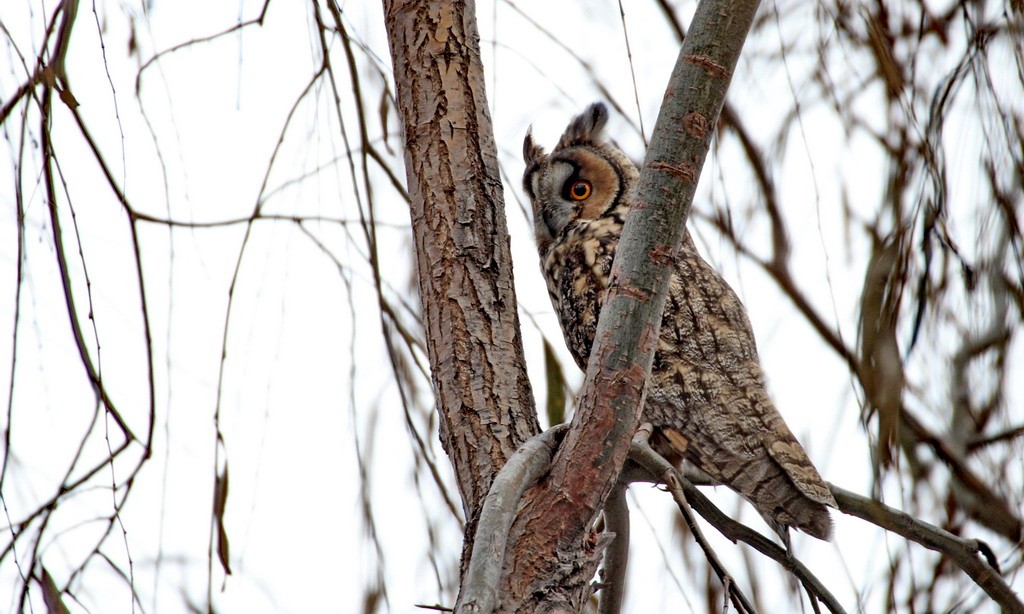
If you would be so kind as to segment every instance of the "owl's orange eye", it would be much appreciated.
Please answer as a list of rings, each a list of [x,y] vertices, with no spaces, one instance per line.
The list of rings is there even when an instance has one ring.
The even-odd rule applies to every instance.
[[[587,199],[591,195],[592,187],[589,181],[579,180],[572,185],[569,191],[570,196],[573,200],[580,201]]]

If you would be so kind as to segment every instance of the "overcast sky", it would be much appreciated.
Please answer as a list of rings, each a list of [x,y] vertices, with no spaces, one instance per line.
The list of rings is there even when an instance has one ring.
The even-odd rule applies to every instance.
[[[258,2],[215,3],[195,1],[139,3],[81,3],[66,68],[82,119],[134,210],[158,218],[197,223],[244,219],[253,213],[294,218],[198,227],[137,224],[153,350],[154,448],[101,552],[131,574],[143,611],[171,613],[205,602],[210,572],[217,612],[361,611],[364,589],[383,577],[391,612],[452,598],[462,535],[413,445],[420,436],[458,508],[452,471],[439,444],[428,379],[417,375],[407,416],[392,373],[359,217],[370,195],[353,181],[331,83],[323,78],[304,94],[322,58],[308,3],[272,2],[263,25],[192,44],[141,68],[158,51],[216,34],[259,14]],[[603,94],[594,85],[598,79],[627,115],[613,114],[607,131],[633,159],[643,159],[640,119],[649,135],[678,48],[655,3],[625,3],[636,91],[617,5],[522,1],[516,5],[588,62],[593,75],[507,3],[483,2],[477,9],[489,99],[502,169],[525,346],[536,397],[545,400],[542,333],[552,342],[574,387],[582,381],[562,342],[539,271],[520,186],[522,137],[532,123],[536,141],[551,148],[570,117]],[[71,480],[100,463],[123,440],[109,418],[96,418],[96,402],[70,331],[43,185],[24,190],[25,228],[19,303],[16,180],[39,183],[38,141],[29,139],[22,159],[18,122],[7,121],[0,184],[0,386],[13,392],[5,423],[12,439],[3,486],[4,513],[15,522],[55,495],[84,439]],[[51,129],[60,172],[60,220],[86,343],[123,418],[141,440],[150,431],[150,387],[136,260],[129,223],[68,110],[55,103]],[[862,132],[847,133],[825,107],[805,108],[800,124],[772,154],[793,242],[796,278],[818,312],[854,346],[867,242],[847,229],[849,216],[873,216],[883,195],[877,178],[887,172],[874,142]],[[844,364],[828,349],[761,270],[740,258],[708,224],[690,223],[702,252],[731,282],[749,309],[772,393],[785,418],[826,479],[867,495],[872,483],[858,395]],[[631,612],[700,610],[704,578],[692,578],[676,545],[671,500],[656,489],[634,486]],[[765,146],[779,117],[810,93],[802,88],[818,57],[794,52],[783,63],[769,61],[781,42],[811,48],[816,34],[796,17],[748,43],[729,97]],[[883,603],[887,556],[908,546],[836,513],[836,539],[831,545],[797,535],[795,551],[852,610],[862,587],[868,609]],[[43,563],[61,588],[106,529],[115,496],[110,489],[139,464],[143,448],[135,443],[53,513],[41,553]],[[400,123],[391,104],[385,129],[378,113],[390,57],[378,2],[346,2],[343,17],[354,40],[373,140],[403,182]],[[394,304],[417,304],[407,207],[384,173],[370,165],[382,274]],[[768,254],[769,233],[734,141],[726,141],[705,166],[694,211],[711,214],[711,201],[728,204],[745,239]],[[7,62],[0,62],[0,99],[6,102],[26,77],[17,53],[35,58],[56,3],[6,0],[0,8]],[[132,611],[128,585],[99,557],[72,584],[71,611]],[[233,575],[207,566],[214,474],[226,468],[231,478],[226,515]],[[923,405],[945,399],[946,365],[918,361],[909,370]],[[17,606],[27,538],[0,565],[0,611]],[[337,85],[345,135],[354,144],[358,118],[348,80]],[[722,489],[711,493],[726,511],[764,530],[754,510]],[[746,577],[743,552],[707,531],[727,567]],[[977,159],[984,140],[966,125],[951,155]],[[778,569],[759,562],[765,596],[789,590]],[[867,119],[883,103],[880,89],[857,98]],[[851,80],[869,76],[870,67],[854,56],[845,65]],[[347,79],[342,45],[334,38],[331,57],[340,78]],[[966,236],[982,236],[963,210],[951,211]],[[954,174],[953,192],[971,198],[974,180]],[[885,483],[886,500],[900,507],[900,484]],[[428,364],[421,351],[405,357],[413,371]],[[27,125],[38,140],[38,109],[31,104]],[[943,75],[953,61],[938,56],[933,70]],[[33,611],[45,611],[40,591],[33,587]],[[1008,404],[1021,408],[1020,381]],[[362,508],[364,493],[372,509],[372,528]],[[1020,342],[1012,355],[1019,374]]]

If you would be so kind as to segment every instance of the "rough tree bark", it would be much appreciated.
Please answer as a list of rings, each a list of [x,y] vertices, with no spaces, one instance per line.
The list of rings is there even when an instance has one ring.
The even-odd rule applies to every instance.
[[[507,228],[490,117],[487,109],[473,2],[384,0],[398,104],[404,125],[405,160],[426,339],[440,421],[441,441],[455,469],[467,521],[465,545],[472,544],[479,507],[496,473],[518,447],[540,430],[523,356]]]
[[[589,593],[589,582],[598,563],[600,545],[591,528],[622,468],[640,418],[645,381],[650,374],[674,256],[679,249],[696,186],[738,57],[758,6],[758,0],[703,0],[697,7],[690,32],[677,59],[642,168],[636,203],[627,217],[611,275],[611,283],[600,318],[578,408],[571,427],[553,460],[550,476],[529,494],[511,535],[500,609],[510,611],[532,611],[535,604],[547,611],[580,611]]]
[[[470,525],[463,551],[463,571],[477,511],[495,474],[518,445],[539,429],[525,373],[511,282],[511,265],[490,121],[486,110],[473,2],[384,0],[398,99],[405,126],[406,161],[427,338],[444,443],[454,465]],[[650,372],[673,258],[679,247],[693,195],[736,61],[757,7],[757,0],[705,1],[699,4],[691,33],[680,54],[651,141],[640,182],[639,203],[627,219],[578,408],[569,431],[554,458],[550,474],[527,496],[509,537],[497,611],[580,611],[590,594],[590,583],[600,558],[601,543],[591,528],[620,472],[639,420],[645,382]]]

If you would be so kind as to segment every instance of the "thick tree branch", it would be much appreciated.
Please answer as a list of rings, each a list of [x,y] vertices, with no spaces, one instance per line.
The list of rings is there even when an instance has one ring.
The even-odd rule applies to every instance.
[[[703,537],[690,512],[690,505],[733,543],[741,541],[778,562],[800,580],[812,598],[819,599],[833,612],[845,611],[830,591],[801,563],[772,541],[721,512],[681,474],[646,443],[649,433],[642,427],[633,439],[629,453],[630,463],[626,465],[605,507],[606,529],[616,533],[616,538],[608,548],[600,611],[604,614],[613,614],[621,608],[626,557],[623,553],[628,547],[628,512],[624,505],[623,489],[628,483],[648,481],[665,485],[738,611],[754,611],[753,606],[731,582],[731,577]],[[498,581],[507,543],[506,537],[525,490],[548,470],[555,448],[569,425],[560,425],[531,439],[517,451],[496,477],[481,511],[478,535],[464,583],[459,612],[474,613],[492,612],[496,602]],[[1001,577],[995,555],[983,541],[961,538],[878,502],[830,484],[830,488],[842,511],[948,556],[1007,612],[1024,612],[1024,606]]]
[[[757,0],[705,0],[697,5],[691,33],[683,45],[668,86],[639,181],[637,203],[627,217],[596,335],[578,410],[566,438],[555,457],[550,477],[529,498],[512,534],[520,539],[514,559],[506,565],[515,571],[507,576],[505,608],[514,612],[539,595],[545,607],[578,610],[589,591],[579,578],[595,556],[591,526],[622,468],[641,414],[645,381],[650,373],[674,257],[680,244],[696,186],[736,62],[758,4]]]
[[[406,168],[425,335],[440,420],[441,441],[453,464],[467,517],[466,544],[472,543],[477,513],[497,471],[521,444],[540,431],[523,356],[505,214],[490,117],[487,109],[474,6],[470,1],[383,0],[394,71],[397,100],[404,127]]]
[[[497,474],[483,503],[480,514],[477,533],[456,610],[460,614],[478,614],[491,612],[497,600],[497,591],[508,535],[524,492],[538,480],[550,467],[552,457],[569,424],[560,424],[530,439],[519,448]]]

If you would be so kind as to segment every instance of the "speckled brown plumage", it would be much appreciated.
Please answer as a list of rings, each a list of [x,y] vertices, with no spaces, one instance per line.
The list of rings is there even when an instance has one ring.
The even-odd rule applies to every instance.
[[[832,526],[827,507],[836,507],[830,491],[768,397],[749,320],[735,292],[698,254],[688,231],[676,259],[642,419],[656,426],[656,444],[665,455],[685,459],[745,497],[773,526],[793,526],[821,539],[830,539]],[[541,267],[568,346],[579,367],[585,370],[622,226],[639,177],[638,169],[619,149],[599,137],[608,114],[603,105],[597,103],[572,120],[554,150],[548,155],[527,135],[524,145],[524,186],[532,202]]]

